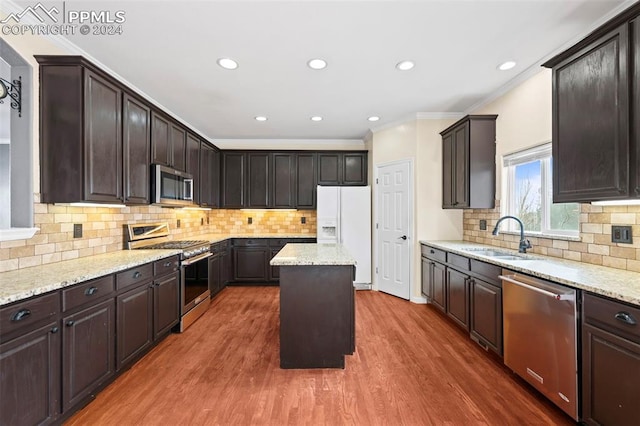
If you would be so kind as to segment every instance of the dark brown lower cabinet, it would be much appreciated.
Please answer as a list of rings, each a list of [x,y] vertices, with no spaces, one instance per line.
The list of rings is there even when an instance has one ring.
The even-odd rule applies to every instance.
[[[471,310],[470,321],[470,333],[473,339],[500,355],[502,355],[502,292],[501,288],[475,278],[471,278],[469,282],[470,286],[470,306]]]
[[[640,309],[589,294],[585,294],[583,302],[582,346],[582,421],[589,425],[637,425],[640,417]]]
[[[209,286],[211,294],[211,297],[213,297],[222,290],[223,286],[222,277],[222,255],[216,254],[209,258]]]
[[[118,296],[116,300],[117,306],[117,352],[116,367],[119,371],[120,368],[136,358],[140,354],[153,344],[153,287],[150,281],[130,291]]]
[[[269,271],[269,281],[276,282],[274,281],[279,281],[280,277],[280,267],[276,266],[270,266]],[[269,259],[271,259],[283,248],[281,247],[271,247],[270,250],[270,255]]]
[[[431,261],[425,257],[421,257],[421,291],[423,296],[427,298],[427,302],[431,300],[431,295],[432,287],[431,283],[432,279],[430,275],[430,265]]]
[[[234,281],[260,282],[264,282],[268,280],[269,247],[234,247]]]
[[[112,298],[89,308],[63,318],[62,323],[63,357],[63,384],[62,405],[64,410],[70,409],[74,405],[90,395],[99,386],[113,375],[115,371],[115,299]]]
[[[469,306],[468,299],[469,277],[455,270],[447,268],[446,290],[447,294],[446,297],[447,315],[455,321],[459,325],[466,330],[469,330]]]
[[[49,423],[58,415],[60,408],[60,342],[59,321],[54,321],[14,339],[0,345],[0,425],[29,425]]]
[[[153,300],[153,332],[154,340],[169,332],[179,321],[180,317],[180,310],[179,289],[180,277],[179,272],[154,279]]]
[[[446,266],[436,262],[431,262],[429,268],[430,285],[432,293],[431,303],[437,308],[443,312],[446,312],[447,301],[446,280]]]

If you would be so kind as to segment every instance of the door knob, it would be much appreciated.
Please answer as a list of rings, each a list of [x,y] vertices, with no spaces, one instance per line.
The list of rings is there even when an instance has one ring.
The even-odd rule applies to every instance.
[[[398,237],[398,239],[407,240],[407,236],[406,235],[402,235],[404,236]]]

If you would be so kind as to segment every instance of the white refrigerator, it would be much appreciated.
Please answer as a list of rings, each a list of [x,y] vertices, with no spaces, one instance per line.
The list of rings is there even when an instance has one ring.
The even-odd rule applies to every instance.
[[[317,243],[339,243],[344,245],[356,261],[356,278],[354,284],[359,288],[370,288],[371,278],[371,186],[345,186],[341,187],[317,186]]]

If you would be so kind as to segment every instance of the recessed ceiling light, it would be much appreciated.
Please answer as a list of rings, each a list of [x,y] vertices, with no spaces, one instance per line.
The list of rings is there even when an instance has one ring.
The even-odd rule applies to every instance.
[[[311,120],[312,121],[318,122],[323,120],[324,119],[320,116],[313,116],[310,118]]]
[[[512,61],[506,61],[498,66],[498,69],[502,71],[510,70],[516,66],[516,62]]]
[[[262,122],[267,121],[267,117],[263,116],[257,116],[256,115],[255,120],[258,121]]]
[[[415,65],[414,62],[408,60],[402,61],[395,65],[398,70],[405,71],[412,69]]]
[[[368,116],[368,121],[372,122],[379,121],[380,119],[380,117],[376,116],[370,116],[369,118]]]
[[[327,66],[327,62],[325,60],[321,59],[312,59],[308,61],[307,65],[311,68],[315,70],[319,70],[323,69]]]
[[[217,61],[218,65],[224,69],[233,70],[238,68],[238,63],[235,61],[229,58],[219,58]]]

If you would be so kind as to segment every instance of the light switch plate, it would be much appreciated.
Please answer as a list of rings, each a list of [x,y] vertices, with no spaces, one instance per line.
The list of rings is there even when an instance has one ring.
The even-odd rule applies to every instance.
[[[479,223],[479,226],[480,230],[487,230],[487,221],[483,219],[481,219]]]
[[[83,225],[81,224],[74,224],[73,227],[73,238],[82,238],[83,232]]]
[[[620,243],[631,244],[633,243],[632,234],[632,227],[630,226],[612,225],[612,236],[611,241],[614,243]]]

